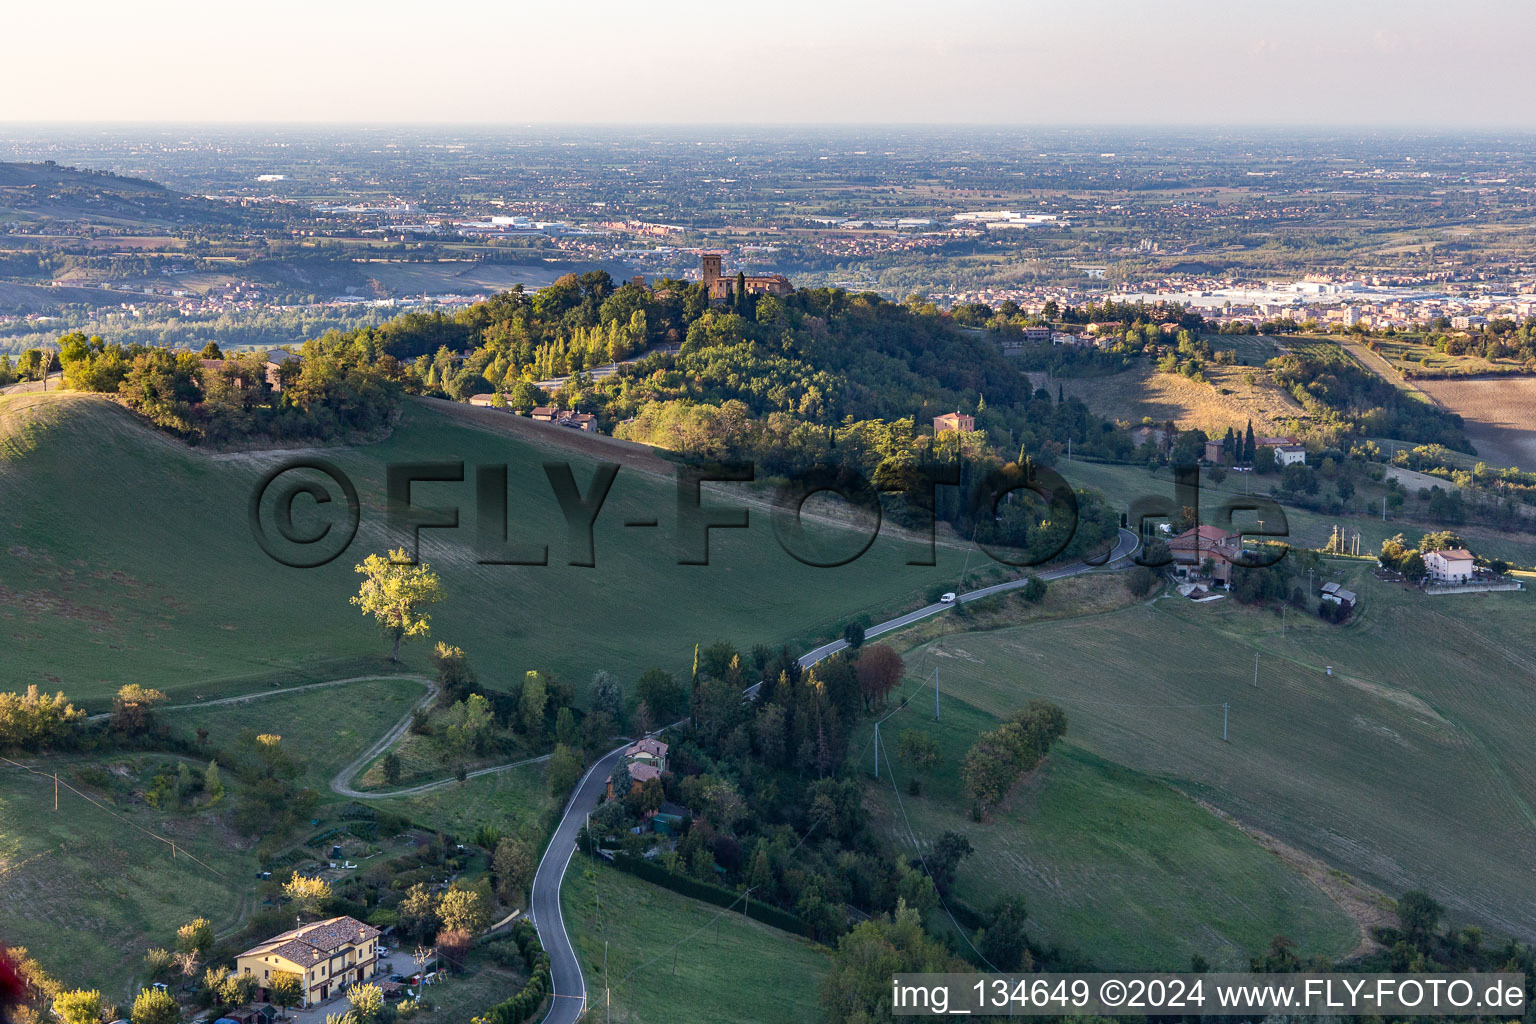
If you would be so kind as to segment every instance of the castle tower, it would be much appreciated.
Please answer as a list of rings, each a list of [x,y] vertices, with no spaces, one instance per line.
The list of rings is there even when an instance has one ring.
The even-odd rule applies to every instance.
[[[709,295],[714,296],[719,287],[718,283],[721,277],[722,257],[718,254],[703,254],[701,258],[701,267],[702,281]]]

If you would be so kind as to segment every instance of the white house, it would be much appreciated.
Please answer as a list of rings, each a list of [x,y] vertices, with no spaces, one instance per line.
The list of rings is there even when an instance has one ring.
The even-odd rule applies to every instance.
[[[1457,548],[1440,551],[1430,551],[1425,554],[1424,558],[1430,580],[1437,583],[1466,583],[1471,581],[1474,573],[1473,556],[1469,550]]]
[[[1274,452],[1278,466],[1283,467],[1298,463],[1305,464],[1306,460],[1306,450],[1304,446],[1296,444],[1274,446]]]

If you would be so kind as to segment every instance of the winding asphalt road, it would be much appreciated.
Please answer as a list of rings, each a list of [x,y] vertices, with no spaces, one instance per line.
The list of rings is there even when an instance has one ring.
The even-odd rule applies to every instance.
[[[544,948],[549,956],[554,999],[542,1024],[575,1024],[587,1007],[584,977],[564,923],[560,902],[560,887],[576,848],[576,838],[588,814],[597,807],[610,776],[628,743],[612,750],[591,766],[573,791],[554,834],[541,859],[533,883],[530,912]],[[1038,574],[1041,580],[1052,580],[1084,573],[1128,558],[1140,544],[1135,533],[1121,528],[1116,545],[1107,558],[1096,565],[1077,563]],[[877,636],[943,612],[955,605],[934,603],[866,629],[866,638]],[[1025,586],[1032,576],[959,594],[955,603],[965,603]],[[849,646],[840,639],[817,648],[798,659],[805,668]],[[747,692],[755,695],[756,685]]]

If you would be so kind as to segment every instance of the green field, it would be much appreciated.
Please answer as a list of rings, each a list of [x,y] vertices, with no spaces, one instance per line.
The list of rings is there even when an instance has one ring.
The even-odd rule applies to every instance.
[[[283,691],[242,702],[161,711],[160,718],[175,734],[194,740],[198,729],[207,729],[209,746],[217,748],[230,746],[241,730],[249,729],[283,736],[282,747],[300,760],[304,769],[297,782],[330,797],[328,784],[334,774],[400,721],[424,695],[424,685],[416,680],[382,678],[294,691]]]
[[[483,957],[471,958],[468,968],[461,974],[450,975],[445,981],[426,988],[426,1000],[432,1007],[431,1011],[414,1019],[437,1024],[459,1024],[470,1021],[491,1006],[503,1001],[519,991],[527,981],[526,970],[512,970],[490,963]]]
[[[1396,370],[1406,370],[1424,375],[1452,376],[1519,371],[1524,368],[1520,362],[1507,358],[1489,360],[1479,355],[1468,353],[1457,355],[1439,351],[1427,344],[1423,335],[1398,335],[1397,337],[1373,339],[1380,356]]]
[[[347,601],[357,586],[351,563],[387,546],[381,498],[386,463],[462,459],[470,467],[465,485],[417,485],[416,502],[464,506],[458,539],[425,534],[424,555],[442,575],[448,599],[434,611],[434,636],[465,647],[484,685],[502,687],[532,667],[551,672],[583,694],[594,671],[606,668],[627,682],[652,663],[685,672],[696,641],[809,644],[851,616],[917,605],[932,582],[960,572],[955,551],[940,548],[940,568],[908,568],[912,545],[886,537],[850,568],[808,569],[779,550],[762,507],[753,506],[751,530],[714,533],[709,567],[676,565],[674,482],[625,466],[596,525],[597,569],[569,567],[565,526],[540,463],[568,453],[472,427],[413,403],[387,442],[323,452],[357,482],[365,515],[349,554],[321,570],[290,569],[268,560],[252,539],[245,512],[253,486],[279,455],[205,453],[176,444],[101,399],[52,394],[0,398],[0,632],[8,690],[32,683],[64,690],[93,712],[105,711],[112,691],[129,680],[160,688],[184,708],[161,712],[171,729],[189,738],[203,727],[216,748],[247,727],[280,734],[325,804],[340,800],[326,787],[330,777],[400,719],[423,691],[415,681],[386,678],[272,695],[273,688],[429,669],[426,643],[406,647],[404,667],[389,666],[385,640]],[[192,874],[189,863],[159,856],[160,844],[76,800],[76,817],[43,815],[52,790],[22,779],[0,799],[0,886],[10,898],[38,893],[23,909],[5,910],[6,939],[31,945],[57,973],[73,981],[125,989],[146,944],[170,942],[170,929],[201,912],[223,929],[242,915],[253,884],[252,844],[227,828],[228,804],[214,814],[161,816],[132,801],[123,812],[175,831],[224,876]],[[465,838],[483,822],[542,846],[553,805],[542,763],[411,796],[379,799],[376,805]],[[474,465],[509,464],[509,520],[514,535],[550,544],[552,566],[481,566],[466,545],[474,535]],[[585,488],[590,465],[572,456],[577,481]],[[660,529],[625,528],[626,520],[659,519]],[[816,526],[813,537],[831,543],[842,531]],[[236,704],[211,703],[236,694],[260,697]],[[728,503],[730,496],[706,495],[706,505]]]
[[[1536,766],[1529,739],[1536,726],[1536,661],[1527,654],[1536,640],[1536,620],[1528,593],[1429,597],[1372,579],[1361,567],[1335,577],[1362,596],[1362,608],[1351,624],[1336,628],[1294,608],[1286,618],[1227,600],[1201,605],[1170,597],[1103,615],[949,637],[906,655],[916,677],[939,665],[945,690],[992,715],[1005,715],[1036,695],[1055,699],[1069,712],[1071,742],[1100,757],[1165,781],[1331,865],[1394,894],[1421,887],[1452,908],[1454,914],[1527,939],[1536,934],[1536,881],[1524,867],[1536,854]],[[1230,742],[1222,742],[1223,703],[1230,704]],[[1259,658],[1259,686],[1253,686],[1255,655]]]
[[[1288,935],[1308,954],[1343,956],[1359,942],[1359,928],[1319,888],[1242,833],[1167,784],[1104,759],[1068,741],[980,823],[971,820],[959,773],[965,753],[980,732],[996,727],[998,719],[947,694],[939,723],[933,721],[931,700],[918,699],[882,726],[883,745],[900,789],[900,802],[887,774],[870,791],[879,818],[903,853],[913,854],[906,821],[923,849],[948,829],[966,835],[976,850],[957,873],[956,895],[984,913],[1002,893],[1016,892],[1026,897],[1031,941],[1072,951],[1107,969],[1185,970],[1196,953],[1219,967],[1241,969],[1278,934]],[[941,765],[920,774],[922,793],[913,797],[906,788],[912,771],[896,757],[897,736],[906,728],[929,733],[941,744]],[[946,661],[942,674],[947,689],[954,689]],[[963,633],[950,643],[969,643]]]
[[[561,890],[562,909],[586,978],[589,1004],[603,1021],[608,1019],[610,994],[612,1020],[650,1024],[712,1024],[724,1020],[750,1019],[761,1024],[799,1024],[823,1018],[818,1001],[820,981],[828,969],[828,951],[823,947],[705,903],[651,885],[608,866],[577,857]],[[677,948],[674,971],[673,947],[686,938]]]
[[[380,670],[387,643],[347,600],[357,590],[353,563],[388,546],[381,497],[388,462],[465,461],[467,482],[416,484],[416,504],[462,506],[460,530],[423,532],[423,555],[441,573],[448,598],[434,611],[433,636],[464,647],[486,686],[504,686],[530,668],[551,671],[583,693],[594,671],[603,668],[630,682],[650,664],[685,670],[696,642],[810,644],[852,615],[915,606],[929,584],[957,574],[962,553],[940,547],[938,569],[907,566],[911,545],[885,536],[854,564],[834,570],[805,567],[778,548],[765,509],[751,510],[751,529],[713,531],[709,566],[679,565],[674,533],[676,490],[673,480],[623,468],[596,524],[596,569],[569,566],[567,529],[540,463],[568,457],[583,489],[591,474],[584,459],[459,422],[412,402],[393,436],[382,443],[323,451],[355,481],[363,502],[362,528],[347,553],[322,569],[300,570],[277,565],[259,550],[248,527],[247,501],[261,475],[283,457],[265,453],[218,455],[188,449],[142,426],[123,410],[101,399],[53,394],[0,398],[0,521],[8,540],[0,552],[0,637],[7,647],[8,684],[61,688],[96,711],[124,681],[156,686],[178,699],[246,692],[272,680],[311,681]],[[550,566],[479,565],[473,552],[476,464],[509,465],[509,520],[514,537],[549,544]],[[404,656],[418,670],[426,666],[428,644],[416,644]],[[627,528],[630,519],[656,519],[659,528]],[[706,506],[735,502],[706,494]]]
[[[0,770],[0,918],[7,941],[29,947],[57,975],[72,983],[127,991],[147,946],[173,944],[175,928],[195,916],[207,916],[221,932],[231,927],[252,907],[258,836],[242,836],[230,825],[240,783],[226,774],[231,796],[214,809],[161,814],[128,793],[141,787],[151,764],[175,762],[165,755],[135,754],[31,760],[46,772],[54,770],[107,807],[106,811],[64,789],[59,815],[52,812],[53,784],[4,765]],[[374,680],[269,697],[257,701],[161,713],[173,731],[191,733],[199,725],[208,729],[210,746],[245,726],[278,733],[304,766],[299,782],[319,792],[322,826],[333,825],[334,804],[347,802],[326,785],[334,772],[397,722],[421,694],[421,684],[404,680]],[[475,828],[485,822],[541,848],[547,837],[549,813],[554,804],[540,763],[411,796],[374,800],[373,805],[468,841]],[[89,765],[129,773],[113,796],[81,784],[76,774]],[[169,846],[138,829],[175,840],[182,855],[173,861]],[[297,847],[314,829],[293,836]],[[203,867],[184,855],[189,852],[209,866]]]
[[[200,913],[222,932],[245,913],[255,871],[254,839],[243,839],[227,825],[231,800],[214,811],[197,814],[159,813],[141,803],[118,802],[84,785],[76,785],[106,807],[98,807],[65,788],[61,790],[58,813],[53,810],[53,783],[6,766],[0,767],[0,924],[6,941],[28,947],[52,973],[70,985],[100,986],[107,1001],[127,1000],[129,981],[149,945],[173,947],[176,928]],[[105,760],[108,769],[172,760],[149,754]],[[62,780],[70,783],[80,762],[55,763]],[[141,832],[141,828],[177,842],[177,857],[166,843]]]
[[[415,796],[369,799],[370,806],[406,816],[416,823],[457,836],[465,843],[479,824],[491,824],[508,836],[517,835],[542,850],[552,824],[548,820],[550,813],[561,802],[550,796],[545,763],[536,763],[435,789]]]

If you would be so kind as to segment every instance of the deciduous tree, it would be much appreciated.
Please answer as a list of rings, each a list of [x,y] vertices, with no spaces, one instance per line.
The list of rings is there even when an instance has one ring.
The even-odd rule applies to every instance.
[[[302,980],[298,974],[291,972],[278,971],[273,973],[266,986],[269,1000],[285,1011],[289,1007],[297,1004],[302,999]]]
[[[168,992],[153,988],[144,988],[136,997],[130,1014],[131,1024],[178,1024],[181,1016],[179,1007],[176,1001]]]
[[[490,912],[479,892],[472,889],[451,888],[442,894],[438,906],[438,913],[446,930],[462,930],[474,935],[484,930],[490,923]]]
[[[109,722],[113,729],[132,735],[142,734],[151,727],[153,709],[167,699],[163,692],[134,683],[121,686],[116,695]]]
[[[438,928],[440,921],[438,910],[438,896],[423,883],[418,882],[409,889],[399,905],[399,911],[402,921],[410,932],[419,937],[428,937]]]
[[[330,885],[323,879],[306,877],[295,872],[283,886],[283,895],[295,904],[300,913],[313,915],[318,914],[331,897],[332,893]]]
[[[384,1000],[381,988],[377,984],[366,983],[352,986],[347,992],[346,997],[359,1024],[371,1024],[379,1018],[384,1008]]]
[[[496,879],[498,895],[504,903],[520,903],[533,877],[535,866],[533,855],[526,842],[515,838],[504,838],[497,844],[492,865]]]
[[[60,993],[54,1000],[52,1006],[53,1012],[63,1024],[101,1024],[103,1006],[99,990],[78,989]]]
[[[524,732],[536,738],[544,735],[545,723],[545,716],[548,700],[548,689],[543,675],[536,671],[529,671],[525,673],[519,700],[519,718]]]
[[[206,918],[198,917],[180,927],[177,932],[177,949],[184,952],[190,951],[204,957],[214,942],[214,932],[211,924]]]
[[[1025,928],[1026,910],[1023,896],[1011,894],[1002,898],[994,909],[978,941],[978,947],[985,958],[998,970],[1011,971],[1029,968],[1029,955]]]
[[[936,888],[942,893],[949,891],[953,885],[958,868],[962,860],[974,853],[974,849],[965,835],[950,831],[945,831],[924,860]]]
[[[387,556],[371,554],[354,570],[364,577],[357,595],[350,600],[367,615],[371,615],[393,643],[391,660],[398,663],[400,646],[404,639],[430,635],[430,615],[427,610],[444,597],[440,580],[427,563],[411,564],[408,554],[403,548],[390,551]]]
[[[593,712],[604,712],[610,715],[616,725],[622,725],[624,717],[624,696],[619,682],[609,673],[599,670],[593,677],[591,691],[591,701]]]

